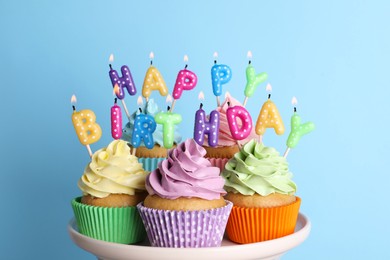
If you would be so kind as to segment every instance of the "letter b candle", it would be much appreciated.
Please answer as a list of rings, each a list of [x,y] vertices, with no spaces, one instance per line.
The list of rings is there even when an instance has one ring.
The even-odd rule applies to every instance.
[[[203,105],[201,102],[199,110],[196,112],[195,116],[194,135],[194,139],[199,145],[203,145],[204,139],[204,137],[207,133],[208,137],[208,142],[209,146],[214,147],[218,144],[219,130],[219,112],[215,110],[211,112],[209,121],[208,122],[206,118],[205,111],[202,109]]]

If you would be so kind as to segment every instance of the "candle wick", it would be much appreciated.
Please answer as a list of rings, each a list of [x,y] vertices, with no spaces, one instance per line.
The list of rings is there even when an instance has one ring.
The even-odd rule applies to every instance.
[[[218,63],[217,62],[217,60],[214,60],[214,64]]]
[[[228,100],[227,104],[230,108],[230,102]]]
[[[296,112],[297,111],[295,106],[294,108],[294,112]]]
[[[115,98],[114,101],[115,104],[117,104],[117,98]]]
[[[272,98],[271,97],[271,94],[268,94],[268,99]]]
[[[151,67],[153,64],[153,60],[151,60],[150,63]]]
[[[110,63],[109,66],[110,70],[112,70],[112,65]]]
[[[144,112],[142,110],[142,108],[139,108],[140,113]]]
[[[200,109],[204,108],[203,107],[203,103],[200,103]]]
[[[76,109],[74,105],[72,105],[73,111],[77,110]]]
[[[251,64],[251,60],[249,60],[248,64],[250,65]]]
[[[187,63],[185,66],[185,69],[187,69],[188,65]]]
[[[167,106],[167,111],[171,110],[170,109],[170,106]]]

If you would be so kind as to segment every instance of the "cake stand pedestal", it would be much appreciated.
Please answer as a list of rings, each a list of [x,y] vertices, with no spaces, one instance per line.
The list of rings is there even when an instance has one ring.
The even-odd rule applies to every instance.
[[[304,214],[300,213],[298,217],[296,228],[294,233],[284,237],[263,242],[242,245],[232,242],[226,238],[223,239],[221,247],[203,248],[167,248],[151,247],[147,241],[139,244],[131,245],[127,245],[108,242],[97,240],[83,235],[78,232],[75,218],[71,219],[68,225],[68,231],[73,242],[81,248],[91,253],[101,260],[153,260],[157,259],[161,260],[178,259],[194,260],[207,259],[219,260],[254,259],[271,260],[278,259],[289,250],[297,246],[306,240],[310,232],[311,224],[309,220]]]

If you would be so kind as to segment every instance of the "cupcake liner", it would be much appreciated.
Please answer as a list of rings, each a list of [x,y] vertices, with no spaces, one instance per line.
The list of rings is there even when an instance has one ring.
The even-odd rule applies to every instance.
[[[138,158],[138,161],[143,164],[144,169],[147,171],[152,171],[156,169],[158,167],[158,163],[166,159],[167,158],[146,158],[140,157],[142,158]]]
[[[226,201],[226,206],[208,210],[183,211],[161,210],[144,207],[142,202],[137,205],[137,206],[146,229],[149,240],[152,246],[161,247],[182,248],[195,247],[220,247],[229,215],[233,205],[230,201]]]
[[[229,160],[229,158],[207,158],[210,162],[212,166],[219,167],[221,171],[221,173],[224,169],[226,164]]]
[[[296,201],[288,205],[278,207],[266,208],[246,208],[234,206],[229,218],[226,229],[228,238],[234,242],[242,244],[260,242],[285,236],[293,233],[294,231],[299,211],[301,201],[300,197],[296,197]]]
[[[71,204],[74,212],[78,228],[80,233],[92,238],[109,242],[125,244],[137,243],[145,239],[146,235],[145,229],[136,207],[102,207],[86,205],[81,203],[81,196],[72,200]]]

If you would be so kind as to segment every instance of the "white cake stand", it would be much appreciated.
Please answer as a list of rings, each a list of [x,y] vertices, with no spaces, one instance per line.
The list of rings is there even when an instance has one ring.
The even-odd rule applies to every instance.
[[[83,235],[78,232],[75,218],[71,219],[68,225],[68,231],[71,238],[77,246],[95,255],[98,259],[105,260],[129,260],[133,259],[140,260],[151,260],[160,259],[158,260],[173,259],[198,260],[207,259],[219,260],[256,259],[271,260],[278,259],[289,250],[299,245],[308,237],[311,228],[311,224],[308,218],[304,215],[300,213],[298,217],[296,228],[293,234],[280,238],[263,242],[243,245],[237,244],[224,237],[221,247],[203,248],[167,248],[151,247],[146,240],[144,243],[133,245],[127,245],[108,242],[97,240]]]

